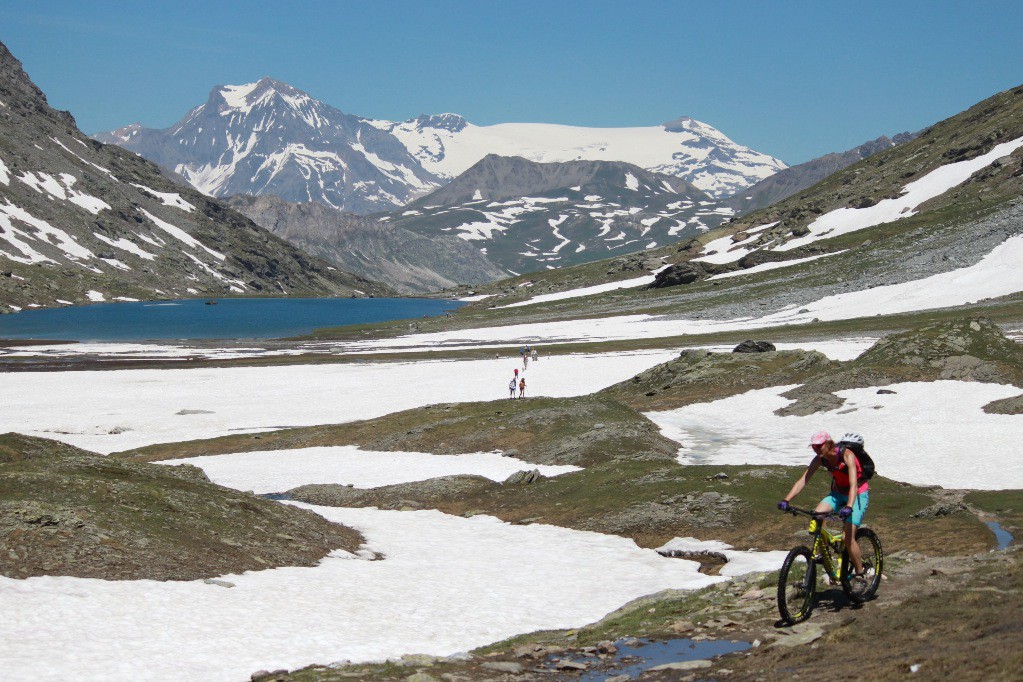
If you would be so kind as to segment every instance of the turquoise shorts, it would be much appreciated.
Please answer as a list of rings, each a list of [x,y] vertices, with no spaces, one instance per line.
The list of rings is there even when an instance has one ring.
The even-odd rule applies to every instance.
[[[848,521],[857,526],[862,525],[863,518],[866,512],[869,501],[869,491],[864,491],[857,496],[852,506],[853,512]],[[821,503],[829,505],[834,510],[838,510],[847,505],[848,499],[848,495],[833,492],[821,500]]]

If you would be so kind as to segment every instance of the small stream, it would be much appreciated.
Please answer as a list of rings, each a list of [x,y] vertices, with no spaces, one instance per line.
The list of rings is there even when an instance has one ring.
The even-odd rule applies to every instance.
[[[266,493],[259,496],[265,499],[280,501],[288,501],[294,499],[287,493]]]
[[[986,524],[992,531],[995,535],[997,543],[997,550],[1005,550],[1014,540],[1014,536],[1010,533],[1001,527],[999,523],[994,521],[987,521]]]
[[[751,643],[743,641],[713,640],[697,641],[687,638],[679,638],[662,641],[654,641],[647,639],[632,638],[614,642],[617,650],[612,659],[603,663],[616,666],[608,670],[592,670],[584,672],[578,679],[584,682],[602,682],[610,678],[625,675],[635,676],[653,667],[667,663],[709,659],[723,654],[750,649]],[[567,657],[582,663],[593,664],[594,658]]]

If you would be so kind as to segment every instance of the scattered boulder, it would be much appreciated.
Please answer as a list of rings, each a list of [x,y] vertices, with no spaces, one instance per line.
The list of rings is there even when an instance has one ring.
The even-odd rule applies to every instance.
[[[480,667],[485,669],[512,674],[519,674],[523,672],[524,666],[518,662],[508,661],[489,661],[481,663]]]
[[[988,404],[983,407],[984,412],[991,414],[1007,414],[1014,415],[1023,414],[1023,393],[1021,395],[994,401]]]
[[[777,409],[774,413],[779,416],[807,416],[822,412],[828,412],[839,408],[845,403],[845,399],[830,393],[812,393],[814,394],[794,396],[785,393],[783,397],[797,397],[796,401],[784,407]]]
[[[647,287],[652,288],[664,288],[688,284],[692,283],[718,273],[719,269],[713,265],[697,261],[689,261],[679,264],[671,265],[655,275],[655,280]]]
[[[968,506],[961,502],[953,503],[940,503],[933,505],[913,514],[913,518],[938,518],[948,516],[956,513],[969,512]]]
[[[773,343],[766,341],[745,340],[736,346],[732,351],[734,353],[755,353],[772,352],[777,350]]]
[[[546,477],[537,469],[526,471],[518,471],[510,475],[504,482],[505,485],[520,484],[529,484],[546,479]]]

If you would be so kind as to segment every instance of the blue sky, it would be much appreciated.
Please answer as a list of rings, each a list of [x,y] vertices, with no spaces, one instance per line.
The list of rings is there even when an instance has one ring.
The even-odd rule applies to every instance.
[[[135,122],[166,128],[206,99],[213,85],[246,83],[268,74],[348,113],[400,121],[422,113],[457,112],[479,125],[507,122],[543,122],[604,127],[654,125],[686,115],[711,124],[736,141],[794,164],[886,134],[918,129],[952,115],[997,92],[1023,83],[1023,1],[806,2],[510,1],[231,2],[214,0],[33,2],[0,0],[0,37],[56,107],[72,111],[84,131],[92,133]]]

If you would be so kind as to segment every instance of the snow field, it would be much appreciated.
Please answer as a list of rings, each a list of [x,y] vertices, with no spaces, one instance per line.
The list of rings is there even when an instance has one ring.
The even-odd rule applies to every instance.
[[[624,538],[541,525],[517,526],[484,515],[466,519],[429,511],[406,512],[308,507],[333,521],[354,527],[365,533],[371,549],[386,553],[386,561],[369,561],[338,552],[312,568],[284,568],[222,577],[234,585],[232,589],[202,582],[108,581],[55,577],[16,580],[0,577],[0,596],[6,616],[0,620],[0,655],[8,680],[207,680],[244,679],[257,669],[295,668],[315,662],[380,660],[412,652],[447,656],[523,632],[539,629],[575,627],[593,621],[631,599],[668,588],[695,589],[724,579],[700,574],[696,562],[667,559]]]
[[[897,384],[884,387],[896,394],[877,394],[878,387],[845,390],[836,393],[847,400],[839,409],[807,416],[776,416],[774,411],[793,402],[780,396],[794,386],[772,387],[708,403],[695,404],[677,410],[646,413],[665,436],[681,443],[680,463],[772,465],[807,465],[814,455],[808,447],[810,434],[823,428],[836,437],[849,430],[862,434],[880,476],[917,485],[938,485],[948,488],[1005,489],[1023,487],[1023,460],[1006,455],[1016,450],[1023,427],[1023,415],[984,414],[982,406],[992,401],[1021,394],[1015,386],[954,381]],[[824,495],[824,483],[815,482],[804,496]],[[826,478],[825,471],[816,478]]]
[[[419,128],[410,122],[401,123],[379,122],[379,127],[387,127],[431,172],[450,177],[457,176],[489,153],[505,156],[518,156],[536,162],[562,162],[580,159],[593,160],[625,161],[653,171],[684,176],[700,169],[714,148],[704,141],[710,140],[733,158],[716,157],[714,174],[700,172],[689,179],[695,186],[713,195],[724,195],[737,188],[744,188],[786,167],[783,162],[735,143],[711,126],[691,120],[686,130],[671,132],[660,126],[621,128],[588,128],[553,124],[509,123],[486,126],[467,125],[456,132],[440,128]],[[674,156],[682,153],[686,161],[682,164]]]
[[[19,396],[0,412],[0,432],[13,431],[56,439],[96,452],[107,453],[163,442],[171,442],[287,427],[338,423],[370,418],[434,403],[508,399],[508,381],[522,360],[507,355],[496,359],[465,361],[437,361],[232,368],[0,373],[0,394]],[[589,394],[675,357],[676,351],[659,350],[612,354],[589,354],[543,357],[526,372],[526,396],[564,397]],[[183,410],[204,410],[210,414],[176,414]]]
[[[350,484],[357,488],[369,488],[423,480],[444,476],[463,474],[483,476],[499,482],[518,471],[537,469],[545,476],[554,476],[582,469],[571,465],[538,465],[494,452],[442,455],[414,452],[391,452],[363,450],[356,446],[336,446],[217,455],[162,461],[166,465],[189,464],[202,468],[213,482],[219,485],[261,494],[285,491],[304,484]]]

